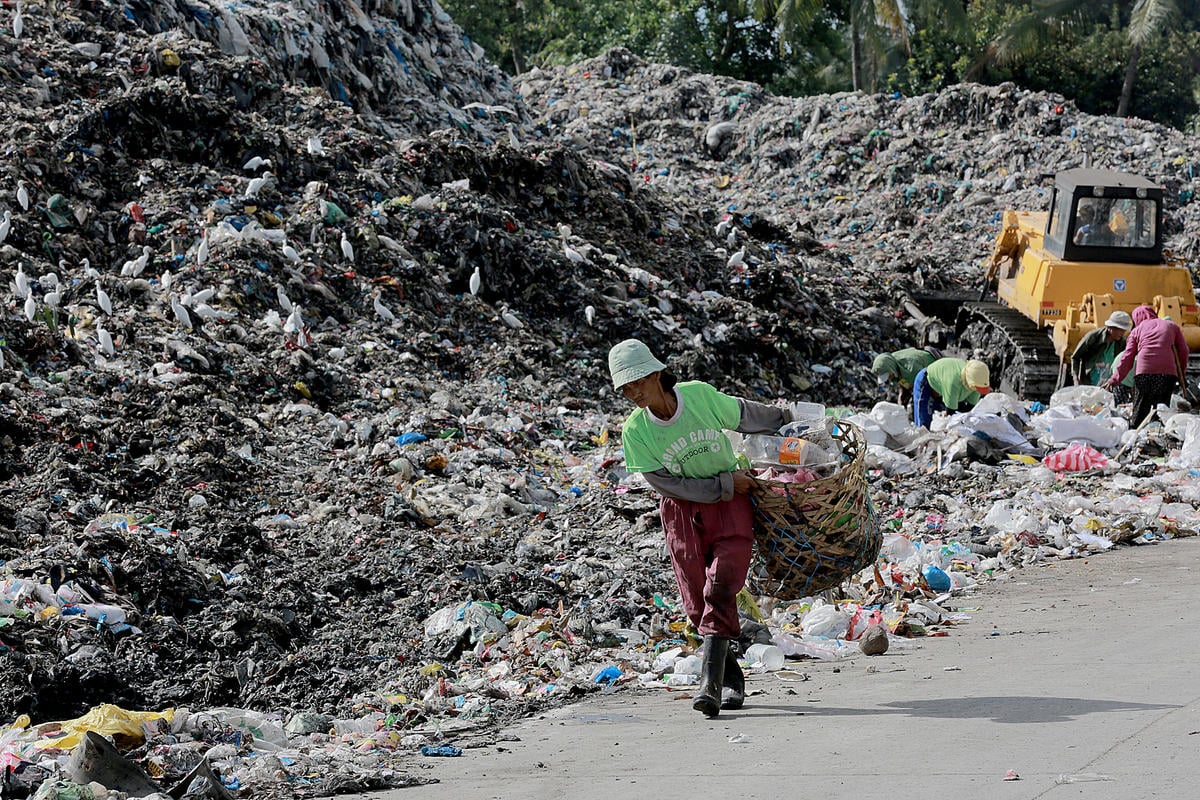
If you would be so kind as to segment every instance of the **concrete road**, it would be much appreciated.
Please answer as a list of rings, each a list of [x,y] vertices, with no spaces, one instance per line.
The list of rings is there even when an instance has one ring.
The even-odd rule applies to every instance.
[[[1200,641],[1194,604],[1200,572],[1200,540],[1183,540],[1021,570],[950,603],[972,615],[946,638],[924,638],[919,649],[838,662],[788,661],[786,672],[752,676],[746,708],[708,721],[668,691],[608,693],[518,724],[506,731],[520,740],[465,751],[461,758],[414,758],[412,773],[439,779],[438,784],[374,795],[385,800],[446,800],[464,798],[615,800],[619,798],[856,798],[989,800],[993,798],[1121,800],[1200,797]],[[1011,769],[1020,780],[1004,780]]]

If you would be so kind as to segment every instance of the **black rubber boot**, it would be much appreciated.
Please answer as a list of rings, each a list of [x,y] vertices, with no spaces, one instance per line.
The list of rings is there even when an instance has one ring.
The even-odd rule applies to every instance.
[[[745,677],[737,658],[740,649],[737,642],[732,642],[727,651],[724,669],[721,709],[726,710],[735,710],[743,707],[745,694]]]
[[[701,681],[698,695],[693,702],[693,708],[711,719],[719,714],[722,702],[722,692],[725,668],[729,645],[729,638],[709,635],[705,637],[704,654],[701,669]]]

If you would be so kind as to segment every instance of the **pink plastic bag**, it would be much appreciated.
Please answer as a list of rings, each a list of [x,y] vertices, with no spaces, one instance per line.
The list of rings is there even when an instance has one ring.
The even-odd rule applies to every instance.
[[[852,641],[860,639],[870,625],[883,625],[883,616],[880,609],[868,609],[859,607],[851,617],[845,638]]]
[[[1075,443],[1060,451],[1047,455],[1043,460],[1044,466],[1057,472],[1068,471],[1081,471],[1096,468],[1102,468],[1108,466],[1108,459],[1099,451],[1085,444]]]

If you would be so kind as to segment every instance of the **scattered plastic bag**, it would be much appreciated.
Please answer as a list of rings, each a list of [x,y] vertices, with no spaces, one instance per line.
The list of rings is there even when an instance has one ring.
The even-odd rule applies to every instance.
[[[845,634],[849,625],[850,616],[836,606],[827,604],[815,606],[803,617],[802,626],[805,636],[816,636],[830,638],[842,638]]]

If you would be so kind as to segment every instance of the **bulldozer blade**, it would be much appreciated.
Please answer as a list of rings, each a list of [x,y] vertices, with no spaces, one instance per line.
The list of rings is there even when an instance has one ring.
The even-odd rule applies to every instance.
[[[94,781],[113,791],[122,792],[131,797],[143,797],[160,792],[160,787],[137,765],[123,756],[111,742],[94,731],[88,731],[83,741],[73,749],[65,770],[68,777],[75,783],[84,784]]]
[[[205,758],[201,758],[194,768],[178,783],[168,791],[168,795],[175,800],[182,800],[185,796],[194,797],[205,797],[211,800],[232,800],[232,797],[221,782],[220,777]],[[198,779],[204,782],[203,791],[194,791],[189,793],[189,790]]]

